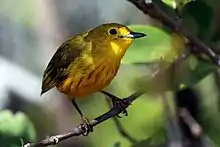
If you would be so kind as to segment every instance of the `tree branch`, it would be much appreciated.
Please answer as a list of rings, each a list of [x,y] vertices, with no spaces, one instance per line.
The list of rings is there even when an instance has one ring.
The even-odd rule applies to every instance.
[[[186,38],[193,44],[199,49],[203,52],[207,54],[216,65],[220,66],[220,62],[219,58],[213,50],[208,46],[201,41],[196,37],[191,34],[190,31],[185,28],[179,24],[177,20],[176,22],[175,19],[171,17],[162,10],[155,4],[154,3],[147,0],[127,0],[132,3],[139,9],[144,13],[150,15],[151,17],[156,19],[162,22],[163,24],[179,34],[183,35]]]
[[[36,143],[28,143],[24,145],[21,146],[23,147],[40,147],[52,145],[58,144],[60,142],[74,136],[81,136],[79,135],[83,134],[83,125],[81,124],[75,127],[70,131],[65,133],[52,136],[49,138]],[[90,123],[93,127],[115,116],[120,113],[125,109],[136,99],[140,96],[144,94],[145,93],[141,91],[137,91],[128,97],[123,99],[127,104],[128,105],[125,105],[123,109],[121,109],[117,108],[119,107],[114,107],[109,110],[109,111],[94,119],[90,121]]]

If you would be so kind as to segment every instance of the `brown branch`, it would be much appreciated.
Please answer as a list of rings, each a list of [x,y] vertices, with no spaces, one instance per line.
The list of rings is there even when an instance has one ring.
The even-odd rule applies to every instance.
[[[213,50],[208,46],[201,41],[196,37],[191,34],[189,30],[180,25],[181,24],[177,21],[174,20],[176,19],[171,17],[162,10],[155,4],[154,3],[147,0],[127,0],[132,3],[139,9],[144,13],[150,15],[151,17],[156,19],[163,23],[164,25],[168,27],[172,30],[188,39],[189,41],[190,42],[196,46],[196,48],[200,49],[203,52],[207,54],[216,65],[220,66],[220,62],[219,58]]]
[[[28,143],[24,145],[21,146],[23,147],[40,147],[52,145],[58,144],[60,142],[74,136],[79,136],[83,134],[83,128],[82,124],[75,126],[71,131],[65,133],[52,136],[49,138],[36,143]],[[94,119],[90,121],[90,123],[93,127],[117,115],[123,111],[124,110],[117,108],[119,107],[114,107],[109,110],[109,111]],[[123,99],[127,104],[128,105],[125,105],[123,109],[125,109],[136,99],[143,94],[145,93],[141,91],[137,91],[128,97]]]

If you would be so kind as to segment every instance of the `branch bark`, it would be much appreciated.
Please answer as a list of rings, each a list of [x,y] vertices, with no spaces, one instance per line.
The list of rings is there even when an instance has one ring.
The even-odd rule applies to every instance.
[[[83,128],[82,124],[79,124],[70,131],[65,133],[52,136],[47,139],[41,141],[36,143],[28,143],[24,145],[21,146],[23,147],[40,147],[52,145],[58,144],[60,142],[74,136],[79,136],[83,134]],[[93,127],[117,115],[123,111],[124,108],[125,109],[136,99],[140,96],[144,94],[145,93],[141,91],[137,91],[128,97],[123,99],[127,104],[128,105],[125,105],[123,109],[121,109],[117,108],[119,107],[114,107],[109,110],[109,111],[94,119],[90,121],[90,123]]]

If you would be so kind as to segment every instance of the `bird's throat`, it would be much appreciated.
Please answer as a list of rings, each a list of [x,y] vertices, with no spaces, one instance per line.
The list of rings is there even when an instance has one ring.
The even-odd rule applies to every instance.
[[[127,49],[130,45],[130,43],[123,43],[113,42],[114,41],[110,42],[111,50],[110,51],[113,56],[115,56],[115,58],[120,58],[121,59],[124,55]]]

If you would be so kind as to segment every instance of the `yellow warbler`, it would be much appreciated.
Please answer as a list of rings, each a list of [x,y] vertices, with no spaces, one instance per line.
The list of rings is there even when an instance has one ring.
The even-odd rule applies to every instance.
[[[123,25],[115,23],[110,23],[108,24],[103,24],[97,27],[86,32],[81,33],[69,39],[60,46],[51,59],[44,73],[43,78],[41,95],[49,90],[54,87],[57,87],[58,90],[68,96],[69,99],[75,107],[83,120],[85,125],[87,129],[84,135],[87,135],[89,131],[92,131],[92,128],[88,120],[80,110],[75,101],[76,98],[80,98],[95,92],[101,92],[109,97],[112,101],[114,105],[119,104],[122,100],[111,94],[101,90],[108,86],[114,77],[115,77],[120,65],[121,60],[125,53],[128,48],[134,39],[146,36],[145,34],[131,31],[129,28]]]

